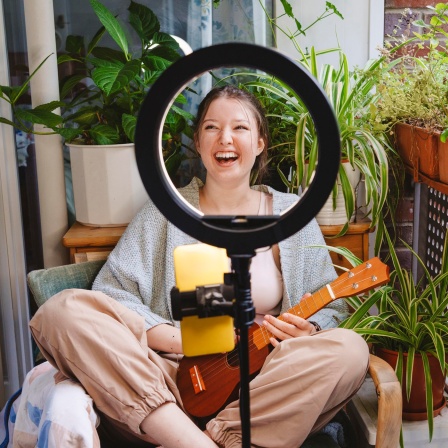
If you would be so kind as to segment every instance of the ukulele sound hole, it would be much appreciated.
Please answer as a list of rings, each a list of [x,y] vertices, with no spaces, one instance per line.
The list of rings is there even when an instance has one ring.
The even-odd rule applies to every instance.
[[[228,365],[232,367],[237,368],[240,366],[238,353],[238,349],[236,347],[235,349],[228,353],[227,355],[227,359]]]

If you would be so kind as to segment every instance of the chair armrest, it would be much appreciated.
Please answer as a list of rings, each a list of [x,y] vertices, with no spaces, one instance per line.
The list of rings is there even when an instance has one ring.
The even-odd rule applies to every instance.
[[[373,380],[378,398],[378,418],[375,448],[398,448],[402,421],[402,389],[394,370],[388,363],[375,355],[371,354],[370,361],[369,372]]]

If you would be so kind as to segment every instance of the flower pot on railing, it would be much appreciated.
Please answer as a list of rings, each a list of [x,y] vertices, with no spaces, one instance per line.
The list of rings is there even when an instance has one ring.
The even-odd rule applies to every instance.
[[[434,180],[439,180],[439,161],[438,146],[439,134],[419,127],[410,125],[403,123],[397,123],[394,128],[396,148],[403,161],[412,173],[415,181],[419,180],[418,172]]]
[[[448,184],[448,139],[446,142],[442,142],[439,136],[438,141],[438,146],[439,168],[439,173],[440,181],[446,184]]]

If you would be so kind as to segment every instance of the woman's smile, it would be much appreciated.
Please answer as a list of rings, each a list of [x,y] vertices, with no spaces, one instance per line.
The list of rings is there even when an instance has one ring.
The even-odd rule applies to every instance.
[[[221,151],[215,154],[215,158],[221,166],[222,165],[229,165],[236,161],[238,157],[237,153],[233,151]]]

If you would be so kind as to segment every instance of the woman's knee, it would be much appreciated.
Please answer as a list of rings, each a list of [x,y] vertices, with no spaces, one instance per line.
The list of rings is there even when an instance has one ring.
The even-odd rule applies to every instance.
[[[334,348],[339,369],[341,369],[348,374],[356,376],[357,375],[364,376],[367,370],[369,363],[369,351],[368,346],[364,339],[358,334],[351,330],[337,328],[331,331],[331,337],[336,343]]]
[[[79,324],[80,320],[84,319],[88,316],[93,316],[96,310],[100,308],[98,303],[102,301],[106,302],[106,295],[88,290],[74,289],[67,289],[53,296],[39,308],[30,322],[30,327],[34,335],[40,335],[44,333],[49,337],[53,330],[57,330],[59,336],[68,335],[74,330],[78,333],[82,328]],[[97,296],[105,296],[103,297],[95,297]]]

